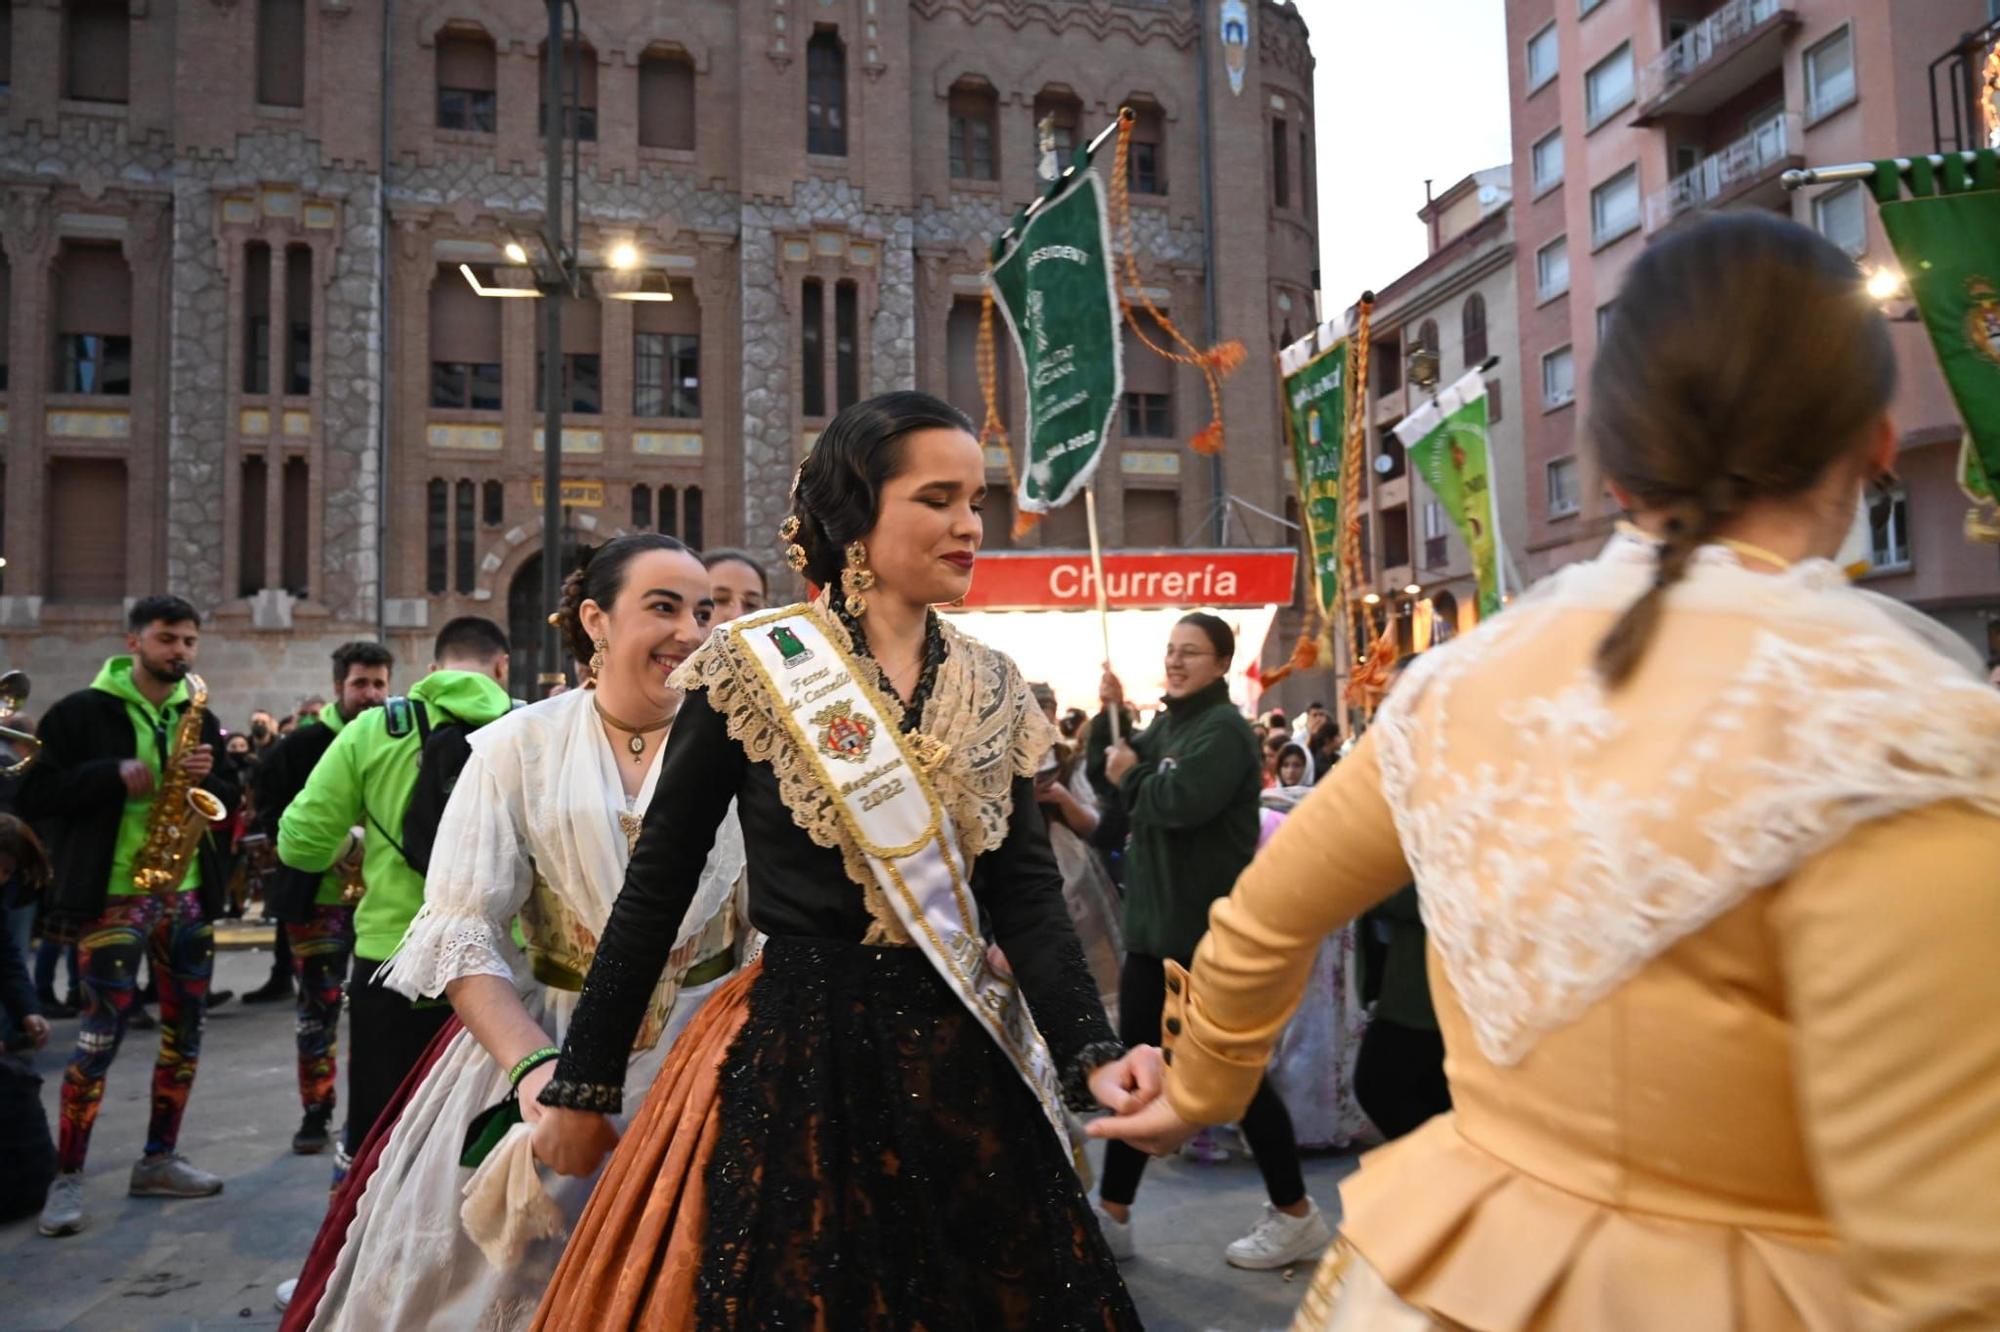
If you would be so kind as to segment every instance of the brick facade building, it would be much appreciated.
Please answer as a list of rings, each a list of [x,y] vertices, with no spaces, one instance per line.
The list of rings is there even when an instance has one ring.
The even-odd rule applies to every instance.
[[[503,246],[538,229],[543,187],[540,90],[546,28],[540,7],[403,0],[0,0],[0,154],[6,307],[0,654],[37,674],[42,697],[76,686],[115,643],[124,602],[162,588],[186,595],[211,617],[203,664],[229,719],[321,689],[332,644],[384,633],[413,677],[444,618],[482,612],[537,642],[541,548],[537,301],[481,298],[471,287],[527,286]],[[1148,0],[704,0],[666,8],[618,0],[584,7],[578,96],[581,244],[587,261],[630,243],[641,265],[565,308],[565,493],[578,540],[641,527],[771,553],[795,462],[826,417],[860,395],[915,383],[978,413],[973,350],[986,245],[1035,190],[1036,123],[1052,116],[1060,139],[1089,137],[1127,103],[1140,113],[1132,182],[1143,281],[1152,297],[1199,337],[1212,280],[1218,337],[1244,340],[1250,365],[1227,385],[1227,490],[1280,513],[1286,485],[1270,366],[1274,348],[1312,325],[1317,245],[1310,56],[1305,25],[1288,3],[1250,3],[1247,48],[1197,30],[1189,5]],[[1101,509],[1111,541],[1137,545],[1210,545],[1216,508],[1209,468],[1184,450],[1207,405],[1198,377],[1139,354],[1127,359],[1131,410],[1102,472]],[[1230,544],[1285,544],[1283,529],[1238,510]],[[1077,544],[1081,513],[1046,522],[1025,544]],[[1205,45],[1212,112],[1205,153],[1198,80]],[[1203,235],[1205,168],[1219,221]],[[614,299],[636,287],[672,301]]]
[[[1862,184],[1787,193],[1780,181],[1785,169],[1932,152],[1931,63],[2000,11],[1988,0],[1507,0],[1528,513],[1527,573],[1532,579],[1597,550],[1609,534],[1617,509],[1590,463],[1583,427],[1590,359],[1625,269],[1659,231],[1711,208],[1768,208],[1817,228],[1872,269],[1895,260]],[[2000,618],[2000,564],[1992,547],[1966,542],[1954,473],[1962,427],[1921,326],[1901,321],[1893,326],[1902,379],[1891,412],[1902,438],[1899,490],[1874,510],[1876,571],[1866,585],[1927,610],[1988,651]]]

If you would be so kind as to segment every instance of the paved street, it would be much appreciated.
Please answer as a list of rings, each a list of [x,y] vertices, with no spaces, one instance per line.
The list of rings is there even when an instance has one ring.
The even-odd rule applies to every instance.
[[[227,1178],[227,1191],[217,1199],[164,1202],[126,1197],[126,1174],[142,1143],[154,1032],[132,1033],[113,1070],[93,1142],[87,1194],[93,1224],[81,1235],[57,1241],[37,1236],[32,1219],[0,1228],[0,1268],[7,1272],[0,1328],[25,1332],[254,1328],[276,1327],[271,1290],[294,1272],[318,1221],[331,1159],[292,1156],[288,1141],[299,1119],[288,1008],[248,1008],[234,1001],[211,1017],[181,1146],[194,1162]],[[1255,1170],[1244,1160],[1208,1167],[1179,1160],[1154,1165],[1140,1198],[1141,1259],[1127,1265],[1127,1276],[1149,1327],[1177,1332],[1248,1332],[1285,1327],[1310,1270],[1252,1275],[1225,1266],[1220,1249],[1257,1218],[1262,1195]],[[232,950],[218,954],[217,984],[243,993],[268,974],[268,952]],[[50,1046],[40,1057],[46,1105],[54,1123],[61,1069],[74,1038],[76,1022],[56,1022]],[[1335,1183],[1352,1165],[1349,1157],[1319,1156],[1306,1162],[1311,1190],[1324,1208],[1332,1205]]]

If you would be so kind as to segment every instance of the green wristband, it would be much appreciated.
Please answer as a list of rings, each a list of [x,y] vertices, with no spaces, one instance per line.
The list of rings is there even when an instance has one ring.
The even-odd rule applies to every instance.
[[[559,1058],[561,1052],[556,1046],[545,1046],[526,1055],[511,1068],[508,1075],[510,1085],[517,1088],[528,1073],[543,1064]]]

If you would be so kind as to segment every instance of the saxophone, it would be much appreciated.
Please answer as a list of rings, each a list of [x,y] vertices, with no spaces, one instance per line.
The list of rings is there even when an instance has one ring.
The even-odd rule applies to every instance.
[[[173,759],[199,745],[208,696],[205,684],[197,674],[185,676],[190,701],[176,728],[173,742],[162,762],[161,777],[148,818],[145,837],[133,860],[133,884],[140,892],[165,897],[175,894],[187,875],[201,837],[211,826],[223,822],[229,814],[220,798],[197,785]]]

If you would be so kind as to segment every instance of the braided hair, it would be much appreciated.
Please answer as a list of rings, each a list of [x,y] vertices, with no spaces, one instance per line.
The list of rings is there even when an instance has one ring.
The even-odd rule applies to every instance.
[[[1597,668],[1606,685],[1620,685],[1634,673],[1659,625],[1667,592],[1683,578],[1696,552],[1753,502],[1796,498],[1813,490],[1836,462],[1850,455],[1889,403],[1897,373],[1888,328],[1852,258],[1816,232],[1767,212],[1725,212],[1662,238],[1637,258],[1626,278],[1592,370],[1589,432],[1601,470],[1641,507],[1665,513],[1664,537],[1653,585],[1616,621],[1597,649]]]
[[[655,533],[637,533],[615,537],[594,548],[580,549],[578,565],[564,579],[556,611],[551,616],[573,661],[589,661],[595,648],[580,619],[583,602],[592,601],[608,611],[624,586],[627,570],[634,559],[648,551],[663,551],[695,555],[689,546],[673,537]]]

